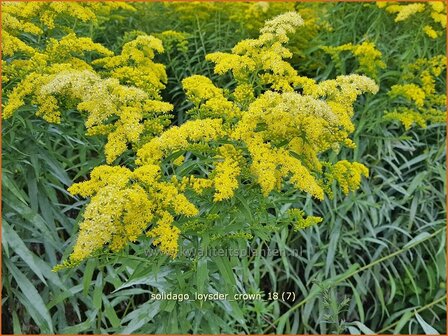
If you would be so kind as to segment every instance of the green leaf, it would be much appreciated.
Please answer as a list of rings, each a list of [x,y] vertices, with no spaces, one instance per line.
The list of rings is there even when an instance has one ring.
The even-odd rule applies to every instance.
[[[120,326],[120,320],[117,315],[109,300],[104,296],[103,297],[103,302],[105,310],[105,314],[107,318],[110,322],[114,328],[116,328]]]
[[[66,299],[74,297],[76,294],[80,293],[82,289],[82,285],[80,284],[75,286],[71,287],[67,290],[61,292],[55,295],[54,296],[51,301],[49,301],[46,305],[48,309],[50,309],[59,304],[65,301]]]
[[[14,311],[12,312],[13,322],[13,330],[14,334],[23,334],[22,329],[21,331],[20,321],[16,311]]]
[[[129,287],[139,285],[149,285],[157,288],[161,291],[166,290],[167,284],[166,277],[174,271],[167,267],[165,267],[158,271],[157,274],[154,274],[154,270],[152,266],[144,268],[138,271],[136,270],[130,277],[127,281],[115,290],[112,292],[115,293]]]
[[[405,244],[403,248],[406,248],[423,240],[424,240],[431,235],[430,233],[425,231],[421,233],[412,239],[406,244]]]
[[[89,317],[86,321],[83,322],[76,325],[65,328],[61,330],[61,334],[69,334],[73,335],[80,334],[88,330],[95,328],[95,323],[97,319],[97,317],[98,311],[95,310]]]
[[[161,301],[155,301],[151,302],[147,302],[140,307],[129,314],[124,318],[123,317],[122,323],[126,323],[126,322],[130,321],[126,327],[118,332],[121,334],[129,334],[133,333],[153,319],[160,311]]]
[[[417,312],[418,311],[415,311],[415,315],[417,319],[418,322],[423,329],[426,335],[438,335],[439,333],[438,331],[431,326],[426,322],[424,320]]]
[[[16,186],[16,185],[7,174],[2,174],[2,189],[3,187],[7,189],[21,201],[22,203],[27,204],[26,197],[25,193]]]
[[[39,278],[45,285],[48,285],[40,269],[35,261],[38,257],[32,253],[10,225],[5,221],[3,221],[2,228],[2,240],[5,239],[10,247],[15,253],[21,257],[30,268]]]
[[[207,257],[203,257],[198,260],[197,272],[196,276],[197,282],[197,289],[198,293],[204,293],[204,289],[206,288],[206,282],[208,278]]]
[[[103,280],[103,273],[100,271],[97,276],[93,293],[93,307],[96,309],[100,310],[101,309],[103,290],[104,285]]]
[[[413,316],[413,314],[411,310],[407,310],[402,316],[394,329],[394,334],[399,334],[400,332],[403,328],[409,321]]]
[[[354,321],[356,322],[353,322],[359,329],[361,332],[367,335],[373,335],[377,334],[362,323],[358,321]]]
[[[89,259],[86,264],[86,267],[84,272],[83,281],[83,295],[87,296],[89,291],[89,289],[91,286],[93,274],[95,269],[97,265],[97,260],[95,259]]]
[[[348,329],[351,335],[360,335],[361,333],[362,332],[358,329],[352,326],[348,326]]]
[[[34,286],[22,272],[13,264],[9,260],[5,259],[4,261],[7,268],[14,278],[21,291],[23,294],[24,306],[27,310],[40,329],[41,333],[53,333],[53,326],[51,317],[46,307],[42,298]]]

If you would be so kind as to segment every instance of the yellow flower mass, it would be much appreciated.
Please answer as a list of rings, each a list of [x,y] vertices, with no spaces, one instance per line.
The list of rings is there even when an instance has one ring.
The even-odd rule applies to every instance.
[[[340,54],[343,52],[348,52],[352,53],[357,60],[359,65],[355,72],[359,73],[364,74],[373,78],[376,78],[380,69],[384,69],[386,65],[382,60],[382,53],[376,48],[375,44],[371,42],[366,41],[358,45],[354,45],[351,43],[346,44],[335,47],[331,47],[325,46],[321,48],[330,55],[337,68],[338,67],[341,68],[341,59]]]
[[[74,106],[85,119],[88,135],[108,135],[105,151],[107,165],[96,167],[91,173],[89,180],[73,184],[69,189],[71,194],[91,198],[84,212],[77,241],[68,260],[60,265],[57,269],[75,264],[100,252],[106,247],[115,252],[145,234],[163,252],[174,258],[178,252],[181,229],[179,219],[201,216],[201,210],[196,202],[201,195],[216,203],[229,202],[238,194],[243,182],[266,197],[287,187],[309,194],[319,201],[331,195],[330,186],[336,180],[344,193],[356,190],[369,171],[362,164],[343,161],[332,163],[321,159],[325,154],[341,147],[353,148],[354,144],[349,137],[355,128],[351,120],[354,113],[353,105],[360,94],[378,92],[378,87],[371,78],[354,74],[320,82],[301,76],[288,60],[293,54],[287,47],[289,36],[305,23],[297,12],[290,11],[266,21],[257,38],[244,40],[236,44],[230,52],[218,52],[207,55],[206,59],[214,64],[214,72],[219,75],[231,74],[237,84],[231,89],[222,89],[205,76],[195,75],[185,78],[182,82],[188,101],[192,104],[184,123],[168,127],[172,105],[161,101],[160,91],[164,88],[167,78],[164,66],[154,62],[155,54],[164,52],[162,39],[139,32],[124,43],[120,52],[115,54],[88,38],[69,33],[58,39],[49,39],[44,50],[21,48],[30,55],[26,59],[6,62],[5,77],[13,77],[20,72],[23,78],[9,94],[5,107],[4,117],[11,117],[30,98],[37,107],[36,114],[51,122],[59,122],[65,106]],[[369,71],[381,65],[378,60],[381,55],[372,44],[365,43],[352,50],[359,57],[361,65]],[[57,8],[51,5],[46,18],[35,12],[36,26],[24,24],[23,29],[37,34],[42,23],[51,28],[57,20]],[[320,218],[311,216],[307,218],[298,210],[292,213],[297,229],[320,222]],[[136,153],[134,169],[112,164],[128,149]],[[92,7],[79,5],[74,17],[88,20]],[[19,26],[23,15],[15,13],[16,20],[8,19],[9,28]],[[206,158],[201,169],[185,170],[187,166],[204,159],[199,158]],[[173,31],[157,35],[164,39],[182,38]],[[370,61],[362,61],[367,53]]]
[[[386,12],[396,14],[395,18],[395,22],[400,22],[414,19],[418,16],[423,17],[432,23],[423,26],[423,32],[432,39],[442,36],[446,26],[447,18],[445,1],[428,1],[416,3],[412,3],[386,2],[381,1],[376,3],[379,8],[384,8]]]
[[[393,85],[388,94],[395,101],[400,102],[399,106],[385,114],[385,120],[397,120],[401,122],[407,131],[415,124],[421,127],[426,127],[427,123],[441,123],[446,121],[446,94],[440,94],[437,92],[444,92],[445,88],[440,89],[436,87],[436,81],[446,67],[446,55],[440,55],[429,59],[425,58],[418,59],[412,64],[406,66],[401,80],[403,84]]]
[[[225,202],[235,196],[241,186],[242,173],[266,198],[273,192],[279,192],[285,183],[322,201],[332,182],[337,181],[345,194],[357,189],[368,170],[362,164],[343,161],[333,163],[321,161],[320,155],[341,146],[354,147],[348,136],[354,129],[351,119],[353,115],[353,104],[358,96],[365,92],[377,93],[378,87],[371,79],[358,75],[343,76],[318,83],[300,75],[286,60],[292,55],[285,45],[289,40],[287,35],[304,23],[296,12],[289,12],[271,20],[261,29],[259,39],[240,41],[230,53],[219,52],[208,55],[207,59],[215,63],[215,73],[220,74],[230,71],[238,84],[233,92],[220,89],[207,77],[196,75],[184,79],[183,84],[187,98],[194,105],[188,113],[190,119],[179,126],[172,126],[150,139],[137,150],[136,169],[132,171],[125,167],[101,166],[92,171],[90,180],[72,185],[69,192],[92,198],[85,212],[78,239],[69,261],[78,263],[108,244],[113,251],[118,250],[145,232],[163,252],[173,257],[177,254],[181,227],[176,224],[177,218],[198,216],[199,210],[188,195],[193,192],[199,196],[209,189],[215,202]],[[114,75],[113,70],[125,65],[131,57],[137,63],[152,55],[152,50],[162,50],[153,38],[144,37],[150,50],[138,49],[139,41],[133,42],[132,52],[123,51],[120,56],[109,56],[94,62],[112,70],[110,79],[103,79],[87,71],[73,81],[68,73],[60,75],[41,89],[43,93],[70,92],[81,101],[77,108],[88,112],[86,124],[90,129],[102,126],[104,119],[114,114],[120,118],[109,131],[109,145],[114,144],[112,158],[124,150],[126,143],[136,141],[143,130],[141,110],[148,98],[148,88],[138,84],[137,79],[127,79],[139,88],[121,87],[122,77]],[[181,170],[187,157],[207,156],[211,163],[204,171],[178,177],[163,174],[164,164],[170,162]],[[298,229],[320,222],[320,218],[311,216],[305,219],[302,212],[295,212]],[[84,97],[80,88],[87,82],[97,86],[98,97],[91,93]],[[112,98],[107,92],[118,91]],[[134,211],[140,206],[145,211]],[[108,213],[102,215],[102,206]]]
[[[3,81],[7,83],[10,78],[20,78],[20,80],[8,94],[3,109],[3,118],[10,118],[28,102],[36,105],[35,114],[52,123],[59,123],[63,117],[61,111],[65,105],[75,105],[78,111],[84,116],[88,135],[107,135],[108,141],[105,147],[106,163],[111,163],[127,150],[129,144],[137,147],[143,138],[150,138],[159,134],[169,122],[172,105],[161,101],[160,92],[165,86],[167,77],[164,66],[153,61],[155,54],[164,52],[161,40],[149,35],[143,34],[124,44],[119,56],[87,37],[81,37],[70,32],[58,39],[48,38],[42,51],[20,40],[19,32],[41,35],[44,29],[60,29],[64,31],[70,31],[59,18],[68,16],[78,20],[95,22],[98,17],[117,9],[134,10],[132,6],[125,3],[60,3],[28,2],[26,3],[8,3],[4,6],[2,47],[6,56],[12,56],[21,52],[27,56],[2,60],[3,74]],[[94,67],[102,66],[105,70],[97,72]]]

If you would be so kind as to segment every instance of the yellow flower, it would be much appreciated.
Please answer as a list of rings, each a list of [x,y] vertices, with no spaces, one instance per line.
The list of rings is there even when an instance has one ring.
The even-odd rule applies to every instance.
[[[304,211],[299,209],[290,209],[289,211],[288,209],[288,214],[293,223],[294,229],[294,231],[298,231],[303,229],[317,224],[321,222],[323,218],[319,217],[313,216],[304,217]]]
[[[214,183],[214,181],[210,179],[204,178],[200,178],[193,176],[189,176],[187,177],[183,177],[182,183],[186,186],[187,186],[193,189],[197,194],[201,195],[204,191],[204,190],[212,187]]]
[[[241,112],[237,105],[228,100],[224,95],[223,90],[215,86],[210,79],[204,76],[196,75],[185,78],[182,82],[184,89],[189,100],[195,104],[195,107],[187,112],[187,113],[194,118],[222,118],[227,120],[231,120],[240,116]]]
[[[243,108],[247,108],[247,106],[255,100],[254,91],[253,87],[249,84],[241,84],[236,87],[233,93],[235,101],[236,102]]]
[[[3,31],[2,34],[2,51],[3,55],[8,57],[20,52],[25,54],[32,55],[36,52],[36,50],[25,43],[18,38],[12,35],[5,31]]]
[[[292,156],[285,151],[279,151],[278,156],[278,160],[281,165],[281,169],[280,170],[283,176],[286,176],[287,174],[291,174],[290,182],[298,189],[304,191],[309,194],[320,200],[324,200],[324,193],[323,189],[319,185],[316,179],[306,167],[302,164],[300,160]]]
[[[164,48],[168,50],[169,51],[174,51],[174,47],[175,47],[180,51],[186,53],[188,50],[188,39],[186,39],[190,36],[186,33],[170,30],[166,31],[161,32],[163,33],[156,34],[156,38],[157,36],[163,43]]]
[[[234,194],[234,191],[239,187],[238,177],[241,171],[240,165],[241,155],[239,151],[233,146],[229,144],[219,147],[219,158],[223,159],[216,164],[215,175],[213,181],[215,189],[214,200],[215,202],[231,198]]]
[[[424,26],[423,30],[429,37],[434,39],[438,37],[438,33],[430,26],[426,25],[427,26]]]
[[[442,28],[446,28],[447,17],[446,13],[442,14],[443,13],[438,13],[434,12],[432,13],[431,14],[431,18],[432,18],[434,22],[439,23]]]
[[[422,115],[416,111],[409,109],[404,108],[396,111],[386,113],[384,117],[385,120],[397,120],[401,122],[405,128],[405,130],[408,130],[415,124],[423,128],[426,128],[426,121]]]
[[[417,13],[422,12],[423,12],[425,8],[425,4],[419,3],[415,3],[413,4],[403,5],[398,12],[398,13],[395,19],[395,22],[403,21],[408,19],[411,16]]]
[[[174,160],[173,161],[173,165],[178,166],[182,165],[184,163],[185,157],[182,155],[179,156],[179,157]]]
[[[49,56],[49,59],[55,63],[63,63],[60,61],[71,59],[75,54],[77,58],[78,57],[85,57],[85,52],[94,52],[100,55],[107,56],[111,55],[114,53],[100,44],[94,42],[90,38],[82,37],[78,37],[73,33],[72,33],[65,36],[59,40],[52,38],[49,39],[46,45],[45,54]]]
[[[328,174],[328,178],[331,180],[336,180],[339,184],[342,189],[342,191],[346,194],[359,188],[361,181],[361,176],[368,176],[369,171],[365,166],[359,163],[355,162],[352,163],[346,160],[342,160],[331,166],[330,171]]]
[[[427,17],[431,17],[434,22],[438,24],[443,28],[447,27],[446,26],[446,8],[444,2],[440,1],[427,1],[427,2],[402,5],[397,2],[377,2],[377,6],[381,8],[385,8],[386,11],[390,13],[397,13],[395,20],[396,22],[403,21],[407,20],[418,13],[422,13],[421,16]],[[437,38],[438,33],[431,25],[426,25],[423,29],[426,34],[431,38]]]
[[[68,97],[78,102],[77,107],[79,111],[83,111],[87,113],[85,125],[88,129],[94,128],[93,133],[97,132],[97,126],[106,125],[108,119],[112,116],[118,116],[111,129],[102,129],[108,131],[108,142],[105,148],[106,157],[108,163],[113,161],[126,150],[128,143],[137,143],[145,130],[143,121],[146,115],[157,119],[158,110],[164,112],[172,109],[172,105],[151,100],[145,91],[133,87],[123,86],[114,78],[102,79],[95,73],[86,70],[84,71],[62,71],[55,75],[48,77],[51,79],[41,89],[38,97],[52,97],[59,93],[64,93]],[[165,119],[162,115],[160,123]]]
[[[108,144],[104,147],[108,164],[113,161],[126,150],[129,144],[137,145],[143,137],[147,138],[160,133],[171,117],[166,113],[172,110],[172,105],[160,102],[160,92],[167,80],[164,65],[152,62],[155,52],[163,52],[162,42],[157,38],[145,35],[140,36],[124,45],[121,55],[115,56],[112,51],[86,37],[80,37],[70,33],[57,39],[53,38],[43,39],[45,46],[39,52],[19,38],[20,33],[41,34],[43,26],[52,29],[57,27],[63,31],[70,31],[59,18],[62,14],[65,19],[72,18],[85,22],[95,20],[100,16],[107,15],[115,9],[134,10],[132,6],[125,3],[64,3],[60,2],[46,3],[41,2],[4,4],[2,43],[3,55],[11,56],[19,52],[25,54],[26,58],[3,61],[5,77],[8,81],[14,79],[18,82],[7,94],[3,117],[8,119],[27,102],[37,106],[36,114],[49,122],[59,123],[61,119],[61,103],[74,104],[80,112],[86,112],[86,120],[87,134],[93,135],[102,134],[108,136]],[[94,71],[90,63],[108,66],[109,78],[103,78]],[[150,118],[150,123],[145,122]]]
[[[183,79],[182,83],[183,87],[186,92],[188,99],[197,105],[203,101],[209,99],[223,96],[222,90],[214,85],[212,81],[208,78],[204,76],[198,75],[194,75]]]
[[[59,19],[60,17],[76,19],[85,22],[91,21],[96,22],[99,15],[106,19],[111,11],[119,9],[123,9],[129,11],[136,11],[133,6],[123,2],[119,2],[109,3],[105,2],[101,3],[84,2],[47,2],[38,1],[34,2],[27,2],[17,3],[7,2],[2,5],[2,11],[19,20],[30,22],[36,19],[41,22],[38,23],[50,29],[57,27],[63,27],[64,21]],[[22,25],[20,31],[40,34],[41,32],[35,28],[30,31],[30,25]],[[70,21],[67,26],[70,27]]]
[[[119,79],[121,84],[130,85],[134,86],[143,90],[153,99],[161,99],[159,92],[164,88],[167,81],[167,76],[163,65],[154,62],[155,52],[162,53],[164,52],[162,41],[156,37],[144,34],[146,35],[138,35],[135,39],[124,44],[122,51],[120,55],[106,57],[92,61],[93,64],[102,66],[108,70],[111,77]]]
[[[405,84],[401,85],[393,85],[390,90],[389,95],[393,97],[400,96],[402,96],[414,102],[418,107],[422,107],[426,96],[424,91],[418,86],[414,84]]]
[[[260,29],[261,39],[263,39],[263,35],[273,35],[281,40],[286,39],[284,40],[288,41],[287,34],[292,33],[300,26],[304,24],[302,17],[296,12],[288,12],[283,14],[279,15],[272,19],[265,22],[264,27]]]
[[[260,81],[276,90],[293,90],[292,84],[297,73],[289,63],[283,60],[292,56],[292,54],[288,49],[283,46],[289,39],[287,33],[293,33],[299,26],[303,25],[303,20],[299,14],[295,12],[287,12],[272,19],[266,22],[265,26],[260,29],[260,35],[258,39],[252,40],[250,39],[241,41],[232,49],[232,53],[224,53],[222,52],[210,54],[205,58],[215,63],[215,73],[221,74],[228,71],[232,71],[232,74],[239,84],[244,84],[252,82],[258,77]]]
[[[365,74],[365,75],[373,77],[377,77],[380,69],[384,69],[386,65],[382,60],[382,53],[376,48],[375,44],[371,42],[366,41],[362,43],[357,45],[350,44],[352,43],[342,45],[335,47],[331,47],[325,46],[321,48],[327,53],[330,54],[332,59],[336,66],[342,69],[342,61],[340,57],[342,52],[349,52],[353,54],[356,58],[358,60],[359,66],[356,72]]]
[[[154,206],[150,202],[144,189],[137,185],[130,185],[132,172],[126,168],[117,166],[113,167],[107,166],[99,166],[92,171],[90,180],[72,185],[69,189],[70,193],[80,195],[84,197],[91,197],[91,201],[86,208],[80,228],[80,233],[69,261],[76,262],[83,260],[102,248],[105,244],[109,243],[112,250],[116,251],[122,248],[129,241],[135,241],[146,227],[148,222],[152,219]]]
[[[222,123],[222,119],[204,119],[200,120],[196,120],[188,121],[180,126],[174,126],[167,130],[158,137],[154,138],[138,150],[136,163],[140,165],[152,164],[160,162],[168,153],[187,149],[191,143],[202,141],[206,143],[217,139],[223,134]]]
[[[400,106],[385,114],[385,120],[399,120],[403,125],[407,131],[415,124],[425,129],[427,123],[436,123],[445,122],[446,118],[446,96],[444,93],[444,88],[438,88],[436,85],[436,80],[441,74],[446,65],[446,55],[439,55],[429,59],[423,58],[418,59],[413,63],[406,66],[401,79],[405,84],[399,84],[392,87],[389,93],[390,97],[404,97],[407,101]]]
[[[153,244],[158,245],[161,251],[173,257],[177,256],[178,250],[178,241],[180,234],[180,229],[172,225],[174,219],[171,214],[165,211],[162,215],[158,222],[156,227],[149,231],[146,236],[154,238]]]
[[[127,185],[130,180],[132,176],[132,172],[128,169],[124,167],[116,166],[99,166],[93,169],[91,173],[91,179],[87,181],[73,184],[68,190],[72,195],[79,195],[84,197],[88,197],[98,192],[102,188],[109,185],[122,189]]]

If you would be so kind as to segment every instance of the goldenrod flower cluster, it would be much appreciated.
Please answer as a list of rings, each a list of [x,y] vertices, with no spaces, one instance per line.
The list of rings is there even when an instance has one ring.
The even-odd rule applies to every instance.
[[[305,217],[305,213],[303,210],[297,209],[291,209],[288,211],[288,215],[293,224],[294,230],[294,231],[298,231],[317,224],[321,222],[323,218],[315,216],[311,216]]]
[[[172,105],[161,101],[160,92],[165,86],[167,78],[163,65],[154,62],[155,54],[164,51],[163,40],[170,48],[185,49],[187,35],[173,31],[162,32],[157,37],[135,32],[127,37],[120,53],[116,54],[86,37],[78,36],[67,27],[59,26],[59,16],[71,16],[85,22],[95,19],[96,11],[129,7],[125,4],[104,5],[36,3],[12,5],[7,10],[4,39],[7,58],[3,60],[4,81],[10,81],[12,88],[7,94],[3,116],[9,118],[24,105],[35,105],[36,114],[51,122],[60,122],[63,110],[74,107],[84,116],[88,135],[106,135],[108,139],[105,150],[107,164],[111,164],[128,149],[136,152],[135,169],[119,166],[99,166],[93,170],[89,180],[72,185],[69,190],[71,194],[91,198],[84,212],[77,242],[69,259],[56,268],[66,267],[90,257],[106,246],[116,252],[145,233],[166,255],[176,256],[182,227],[177,224],[178,219],[198,216],[203,210],[192,201],[203,197],[216,203],[230,201],[239,191],[243,183],[267,197],[286,188],[294,188],[321,200],[327,195],[331,196],[330,186],[336,181],[345,194],[359,187],[362,175],[367,175],[367,169],[362,164],[345,161],[328,162],[323,159],[328,153],[343,146],[353,148],[354,144],[349,137],[353,130],[353,104],[359,95],[367,92],[376,93],[379,87],[370,78],[354,74],[320,82],[301,76],[288,61],[292,56],[287,44],[295,30],[305,24],[299,13],[291,11],[266,21],[257,38],[240,41],[229,53],[222,52],[209,54],[206,59],[214,63],[215,74],[231,73],[237,85],[230,89],[221,89],[205,76],[195,75],[182,80],[187,99],[193,104],[185,123],[167,128]],[[45,39],[44,47],[32,45],[22,38],[22,33],[39,35],[46,29],[61,29],[60,38]],[[306,217],[297,209],[292,215],[297,223],[296,228],[301,228],[320,222],[318,217]],[[191,169],[193,162],[202,162],[201,169]],[[200,214],[210,219],[212,214]]]
[[[230,144],[224,144],[219,149],[219,154],[218,159],[222,159],[222,161],[216,163],[213,180],[213,185],[216,191],[214,195],[214,201],[216,202],[231,198],[234,194],[235,190],[239,187],[239,183],[238,178],[241,172],[240,164],[241,158],[241,152],[232,145]]]
[[[59,103],[56,97],[63,95],[64,98],[74,102],[78,111],[86,112],[85,123],[88,135],[98,135],[103,134],[108,136],[108,141],[105,146],[106,162],[111,163],[126,150],[128,144],[137,144],[143,135],[148,133],[154,135],[160,133],[164,124],[169,117],[166,113],[172,110],[172,105],[161,101],[151,99],[147,92],[135,87],[121,85],[118,79],[112,77],[104,79],[97,74],[88,70],[80,71],[74,70],[70,71],[62,71],[54,75],[47,76],[45,80],[46,84],[41,87],[37,96],[38,101],[50,101],[54,103],[51,110],[47,108],[46,113],[59,113]],[[151,123],[159,120],[160,129],[155,129]],[[150,120],[150,124],[146,125],[144,120]]]
[[[239,10],[234,10],[231,12],[230,19],[234,21],[243,23],[246,29],[253,32],[257,33],[259,29],[263,27],[264,23],[268,20],[283,13],[293,11],[295,10],[295,2],[255,2],[253,3],[241,3]]]
[[[330,181],[337,180],[343,192],[347,194],[351,191],[358,189],[361,182],[361,176],[368,176],[368,170],[365,166],[361,164],[356,162],[352,163],[346,160],[342,160],[329,167],[328,171],[326,172],[326,176]]]
[[[299,14],[295,12],[289,12],[278,16],[271,20],[267,21],[265,26],[260,31],[261,34],[258,39],[250,39],[241,41],[232,49],[232,53],[226,53],[220,52],[207,55],[206,59],[215,63],[215,73],[220,74],[231,71],[238,84],[244,84],[249,83],[253,84],[257,87],[268,85],[276,90],[292,91],[294,82],[298,74],[291,65],[285,59],[292,57],[292,53],[284,46],[289,40],[288,33],[294,32],[299,26],[303,25],[303,21]]]
[[[106,69],[108,76],[119,79],[120,83],[127,85],[134,86],[143,90],[153,99],[161,99],[159,94],[160,90],[164,89],[167,78],[164,65],[155,63],[153,60],[156,53],[164,53],[164,48],[161,40],[155,37],[144,34],[138,36],[133,40],[124,44],[120,55],[101,58],[92,62],[93,65],[99,65]]]
[[[163,5],[169,9],[183,21],[210,21],[215,16],[226,17],[227,20],[239,23],[249,32],[256,35],[260,29],[264,26],[265,22],[285,12],[296,11],[301,15],[304,21],[304,26],[299,30],[304,36],[294,36],[293,38],[296,43],[297,39],[304,43],[306,39],[310,39],[316,35],[319,28],[325,27],[329,29],[329,23],[321,19],[325,16],[325,9],[318,5],[304,6],[296,2],[271,2],[267,1],[253,2],[234,2],[230,3],[193,1],[187,4],[183,2],[168,2]]]
[[[218,13],[225,12],[224,6],[220,2],[197,1],[185,2],[181,1],[165,2],[164,5],[167,9],[171,9],[177,16],[179,20],[184,21],[197,21],[208,20],[214,15]],[[237,4],[231,4],[234,5],[239,5]]]
[[[377,78],[379,71],[387,66],[382,59],[382,53],[376,47],[374,43],[365,40],[362,44],[355,44],[350,43],[334,47],[332,46],[325,46],[321,48],[331,56],[332,60],[337,68],[342,72],[342,63],[341,54],[344,52],[349,52],[355,57],[359,65],[355,72],[364,74],[370,77]]]
[[[85,53],[94,53],[97,55],[110,55],[112,52],[98,44],[87,38],[78,37],[74,34],[70,34],[63,37],[61,40],[49,39],[46,48],[41,51],[34,50],[29,58],[23,59],[17,58],[8,59],[3,62],[4,75],[3,82],[8,82],[12,80],[19,81],[7,95],[6,103],[3,110],[3,118],[9,118],[31,98],[31,103],[41,105],[36,114],[42,117],[49,122],[60,122],[60,113],[54,108],[55,104],[55,98],[49,101],[44,98],[39,96],[40,89],[47,81],[48,77],[68,69],[92,70],[91,66],[84,60]]]
[[[153,61],[155,54],[164,51],[161,39],[143,34],[124,44],[121,52],[118,56],[100,44],[93,42],[90,38],[78,36],[74,33],[69,33],[58,39],[54,38],[45,39],[44,47],[30,45],[21,33],[40,35],[46,29],[58,29],[66,32],[66,27],[58,24],[58,18],[68,16],[83,21],[96,20],[97,16],[118,8],[133,10],[133,6],[123,3],[48,3],[35,2],[6,4],[5,9],[3,31],[4,55],[9,56],[2,61],[4,83],[13,81],[12,89],[6,94],[6,101],[3,108],[3,118],[9,118],[24,105],[31,104],[36,106],[35,114],[50,122],[58,124],[61,120],[61,107],[74,107],[85,115],[88,135],[107,135],[108,141],[105,147],[106,160],[110,164],[127,149],[129,144],[136,145],[141,141],[159,134],[169,122],[170,116],[166,113],[172,110],[172,104],[161,102],[160,92],[165,86],[167,77],[164,66]]]
[[[162,251],[173,256],[177,253],[179,229],[172,225],[175,215],[193,216],[198,214],[197,208],[180,192],[180,186],[170,182],[161,181],[160,167],[155,165],[146,165],[132,171],[124,167],[116,166],[99,166],[92,171],[90,180],[72,185],[68,190],[73,194],[92,198],[83,215],[84,219],[80,226],[80,233],[73,252],[70,256],[70,263],[77,263],[90,256],[107,243],[112,251],[119,251],[130,241],[135,241],[146,229],[151,221],[157,224],[152,230],[147,231],[147,235],[156,238],[154,244],[159,244]]]
[[[215,16],[219,15],[227,18],[228,20],[240,23],[248,30],[257,33],[259,29],[263,26],[265,21],[285,12],[292,11],[296,8],[294,2],[251,2],[235,2],[229,3],[213,2],[193,1],[188,3],[180,2],[170,2],[164,3],[164,6],[172,11],[180,20],[188,22],[189,21],[196,22],[196,20],[203,21],[209,21]]]
[[[326,8],[317,4],[314,5],[309,3],[305,6],[298,2],[271,2],[267,1],[253,2],[198,2],[194,1],[189,3],[179,2],[168,2],[164,3],[165,8],[169,10],[171,16],[177,16],[179,20],[196,25],[200,22],[205,23],[212,21],[215,17],[224,18],[228,22],[233,22],[243,27],[250,36],[257,36],[259,31],[264,25],[266,21],[283,13],[293,11],[297,11],[303,19],[304,24],[300,26],[299,31],[291,35],[291,40],[290,49],[297,58],[307,58],[303,52],[309,45],[310,41],[322,30],[332,30],[331,26],[326,17]]]
[[[160,33],[154,35],[159,38],[163,43],[164,49],[169,52],[174,51],[175,47],[179,52],[184,53],[188,52],[188,39],[189,35],[187,33],[170,30]]]
[[[384,8],[387,12],[396,14],[395,22],[399,22],[407,20],[418,15],[427,18],[433,22],[426,24],[423,28],[424,33],[432,39],[442,36],[446,26],[447,19],[446,10],[446,6],[444,1],[426,1],[428,2],[402,4],[398,2],[377,2],[377,6],[380,8]]]
[[[76,20],[86,23],[96,23],[100,17],[105,20],[111,11],[122,9],[129,11],[135,11],[134,7],[124,2],[76,2],[56,1],[52,2],[40,1],[24,1],[22,2],[4,2],[2,5],[2,30],[8,32],[8,36],[15,36],[19,39],[23,39],[22,33],[27,33],[37,35],[41,35],[46,31],[56,29],[61,30],[66,32],[71,30],[72,23]],[[10,50],[6,48],[2,45],[4,55],[11,55]]]
[[[392,98],[400,105],[395,109],[386,114],[385,118],[389,120],[398,120],[403,124],[406,130],[410,129],[414,123],[422,127],[426,127],[427,123],[438,123],[446,121],[446,100],[445,87],[438,87],[437,82],[446,66],[446,56],[440,55],[429,59],[422,58],[411,64],[405,67],[401,80],[404,84],[399,84],[392,86],[388,94]]]
[[[300,76],[287,60],[292,54],[286,46],[290,35],[304,22],[297,12],[287,12],[266,22],[258,38],[240,41],[229,54],[222,52],[209,54],[206,58],[216,64],[214,70],[216,74],[232,73],[237,85],[232,89],[221,89],[205,76],[195,75],[184,79],[182,83],[188,99],[193,105],[188,114],[189,120],[180,125],[174,125],[147,139],[137,150],[134,170],[119,166],[99,166],[92,171],[90,180],[75,184],[68,190],[73,194],[92,198],[86,208],[78,239],[68,262],[60,267],[80,262],[107,246],[113,251],[118,251],[145,233],[165,253],[173,257],[177,254],[180,234],[183,228],[179,223],[182,218],[200,216],[199,200],[201,196],[209,202],[231,202],[242,187],[250,187],[266,198],[287,188],[293,188],[322,201],[326,194],[331,196],[330,187],[337,181],[344,194],[357,189],[368,170],[362,164],[348,161],[328,162],[323,159],[328,153],[342,146],[352,148],[355,144],[348,138],[355,128],[351,120],[354,114],[353,105],[359,95],[367,92],[376,93],[379,87],[368,77],[354,74],[320,82]],[[127,78],[135,87],[122,86],[123,77],[114,75],[115,69],[132,65],[145,67],[144,59],[152,60],[152,52],[161,46],[153,38],[139,35],[130,47],[117,56],[106,56],[94,62],[105,68],[110,77],[104,78],[89,70],[78,72],[68,71],[55,74],[40,90],[42,96],[55,97],[55,93],[62,93],[76,104],[78,109],[87,112],[87,125],[90,132],[110,135],[106,151],[109,161],[125,149],[122,144],[137,142],[144,128],[142,111],[167,112],[168,104],[153,100],[147,87],[139,85],[136,78]],[[291,212],[296,230],[317,223],[322,219],[312,216],[306,218],[301,210]],[[111,126],[103,121],[112,117],[116,120]],[[201,163],[201,169],[190,169],[195,162]]]

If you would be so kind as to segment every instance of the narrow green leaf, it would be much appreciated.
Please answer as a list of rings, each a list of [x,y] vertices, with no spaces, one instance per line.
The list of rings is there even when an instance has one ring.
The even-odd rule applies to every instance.
[[[359,329],[361,332],[367,335],[375,335],[376,333],[362,323],[358,321],[354,321],[356,322],[353,322]]]
[[[403,328],[409,321],[413,316],[413,314],[411,310],[407,310],[402,316],[394,329],[393,333],[398,335]]]
[[[104,285],[103,280],[103,273],[100,271],[97,276],[95,283],[95,286],[93,292],[93,307],[96,309],[100,310],[101,309],[103,290]]]
[[[10,225],[4,220],[2,227],[2,236],[8,243],[8,244],[15,253],[21,257],[30,268],[39,278],[45,285],[48,285],[39,267],[36,265],[35,260],[37,257],[29,250],[25,244]]]
[[[84,271],[83,281],[83,295],[87,296],[92,283],[92,279],[94,271],[97,265],[97,260],[95,259],[89,259],[86,264],[86,267]]]
[[[417,319],[418,322],[423,329],[426,335],[439,335],[439,332],[431,326],[415,311],[415,315]]]
[[[104,296],[103,297],[103,302],[105,310],[105,314],[107,318],[110,322],[114,328],[116,328],[120,326],[120,320],[117,315],[114,308],[112,306],[108,299]]]
[[[46,307],[42,298],[32,283],[28,279],[16,266],[6,259],[4,261],[6,266],[14,278],[22,293],[24,298],[27,302],[24,305],[26,310],[30,305],[32,309],[27,309],[30,315],[39,327],[42,334],[43,333],[53,333],[53,326],[51,317]]]

